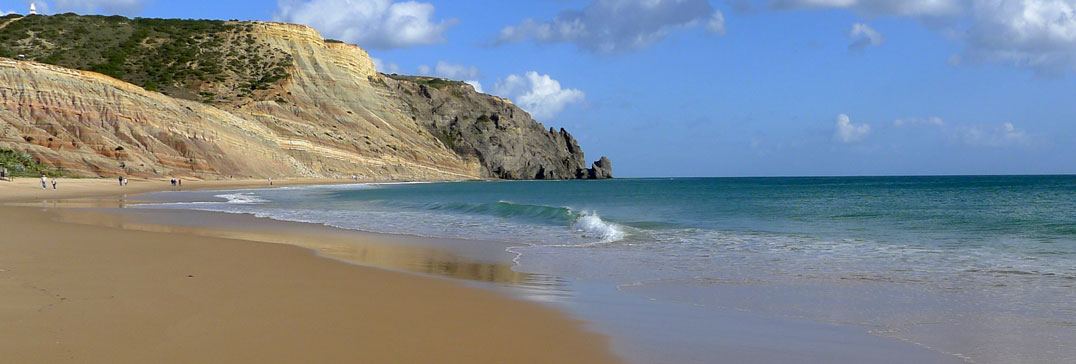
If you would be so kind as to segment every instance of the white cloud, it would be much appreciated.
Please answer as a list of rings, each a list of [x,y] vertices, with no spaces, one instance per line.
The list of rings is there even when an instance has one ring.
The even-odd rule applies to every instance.
[[[375,65],[375,67],[379,72],[389,74],[400,73],[401,69],[397,64],[390,62],[387,63],[382,60],[378,58],[371,57]]]
[[[466,83],[474,87],[476,91],[480,93],[484,93],[483,87],[482,87],[481,83],[477,81],[472,80],[470,81],[463,81]]]
[[[502,44],[531,40],[541,43],[573,43],[581,49],[593,52],[608,54],[642,49],[662,40],[674,30],[702,26],[706,31],[716,34],[725,34],[724,16],[705,0],[594,0],[581,10],[564,10],[549,21],[526,19],[517,25],[503,28],[493,43]]]
[[[513,74],[497,82],[493,89],[493,93],[510,99],[520,107],[532,114],[535,119],[542,120],[550,119],[570,104],[585,102],[585,93],[577,89],[563,89],[559,82],[546,75],[541,75],[536,72],[532,71],[522,76]]]
[[[413,1],[401,2],[394,2],[390,0],[279,0],[278,11],[274,16],[274,20],[304,24],[315,28],[325,37],[338,39],[368,48],[381,49],[401,48],[444,43],[443,33],[457,22],[454,18],[437,22],[432,19],[435,9],[432,4]]]
[[[1066,71],[1076,69],[1076,0],[980,0],[973,3],[974,24],[968,29],[966,42],[968,47],[963,58],[972,61],[989,61],[1016,66],[1032,68],[1041,74],[1052,75],[1062,74]]]
[[[857,23],[852,26],[849,37],[853,42],[847,47],[851,50],[856,51],[861,51],[870,46],[880,46],[884,41],[883,35],[868,25],[863,23]]]
[[[870,15],[926,16],[944,16],[958,14],[961,10],[961,0],[774,0],[770,2],[772,8],[784,10],[789,9],[810,9],[843,8]]]
[[[32,1],[36,6],[39,13],[44,14],[58,13],[73,12],[81,14],[105,14],[110,15],[114,14],[133,15],[140,13],[146,4],[152,0],[53,0],[51,1]],[[27,13],[28,7],[31,2],[27,2]]]
[[[834,138],[839,141],[845,143],[851,143],[861,140],[871,132],[871,126],[866,124],[857,125],[852,123],[849,116],[843,114],[839,114],[836,121],[835,128]]]
[[[430,74],[432,70],[430,66],[426,65],[420,65],[418,66],[417,67],[417,72],[421,75],[428,75]]]

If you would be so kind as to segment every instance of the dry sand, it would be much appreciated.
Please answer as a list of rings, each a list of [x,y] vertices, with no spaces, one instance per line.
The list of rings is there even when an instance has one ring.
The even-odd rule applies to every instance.
[[[134,195],[157,191],[180,190],[231,189],[280,187],[301,185],[357,183],[356,181],[341,179],[274,179],[272,187],[265,179],[253,180],[248,179],[197,181],[184,179],[182,187],[172,188],[169,179],[154,180],[130,179],[128,185],[120,187],[117,179],[59,179],[55,191],[51,185],[51,178],[47,189],[42,189],[40,178],[21,177],[12,182],[0,181],[0,202],[21,202],[103,196]]]
[[[607,338],[584,331],[581,324],[552,309],[450,281],[348,264],[314,255],[311,249],[174,231],[143,231],[61,222],[54,208],[1,206],[0,213],[0,354],[7,363],[318,362],[424,363],[431,362],[480,363],[598,363],[618,361],[608,350]],[[39,180],[26,178],[14,183],[0,182],[0,201],[29,201],[138,193],[171,188],[167,181],[133,181],[121,189],[114,180],[60,180],[58,190],[41,190]],[[185,189],[266,187],[266,181],[185,182]],[[276,181],[275,185],[320,183],[326,181]]]

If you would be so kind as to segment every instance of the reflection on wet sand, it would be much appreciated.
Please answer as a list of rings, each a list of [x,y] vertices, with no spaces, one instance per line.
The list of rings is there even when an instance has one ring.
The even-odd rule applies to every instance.
[[[241,215],[192,211],[167,211],[127,208],[134,203],[125,199],[111,200],[96,199],[92,200],[61,200],[45,202],[33,206],[51,210],[59,221],[142,231],[184,234],[294,245],[310,249],[325,257],[355,264],[457,279],[521,287],[528,296],[561,296],[567,294],[564,281],[556,277],[513,271],[510,259],[479,259],[451,252],[452,244],[440,244],[445,249],[434,249],[424,238],[366,233],[334,228],[311,224],[284,222]]]
[[[38,202],[20,202],[4,203],[5,206],[26,207],[35,207],[45,209],[51,208],[94,209],[118,209],[127,208],[139,204],[152,203],[155,201],[135,200],[129,200],[126,195],[113,199],[68,199],[42,200]]]

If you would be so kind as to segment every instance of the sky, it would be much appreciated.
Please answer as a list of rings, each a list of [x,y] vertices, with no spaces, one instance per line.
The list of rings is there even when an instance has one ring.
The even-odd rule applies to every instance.
[[[589,161],[608,155],[617,177],[994,174],[1076,174],[1076,0],[473,0],[469,1],[317,0],[246,1],[90,0],[34,1],[42,13],[120,14],[125,16],[286,21],[314,26],[325,37],[357,44],[368,50],[382,72],[431,75],[465,81],[486,92],[511,99],[548,127],[566,128],[578,139]],[[0,0],[0,12],[27,13],[29,0]]]

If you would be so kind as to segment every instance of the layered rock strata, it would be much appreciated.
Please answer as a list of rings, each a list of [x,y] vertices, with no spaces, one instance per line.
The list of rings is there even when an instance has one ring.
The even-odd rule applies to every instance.
[[[449,82],[439,89],[413,80],[392,78],[378,73],[371,58],[358,46],[325,41],[310,27],[288,24],[256,22],[248,23],[252,40],[291,55],[288,77],[251,96],[207,104],[163,95],[104,75],[28,61],[0,59],[0,147],[28,153],[43,164],[72,175],[99,176],[183,176],[201,178],[296,176],[319,177],[358,177],[370,180],[452,180],[489,178],[530,179],[610,178],[611,166],[605,158],[588,169],[578,143],[566,130],[547,129],[509,101],[480,93],[465,84]],[[236,87],[207,84],[201,87]]]

